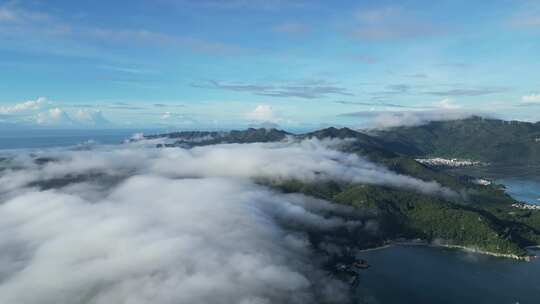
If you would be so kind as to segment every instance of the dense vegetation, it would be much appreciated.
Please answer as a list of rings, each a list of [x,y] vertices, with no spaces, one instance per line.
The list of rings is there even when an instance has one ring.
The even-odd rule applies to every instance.
[[[476,197],[473,201],[460,200],[456,201],[409,191],[379,186],[355,184],[339,184],[332,182],[313,184],[306,184],[299,181],[287,181],[274,186],[285,192],[298,192],[343,204],[349,205],[364,211],[366,215],[376,221],[377,225],[376,233],[371,234],[369,239],[364,240],[364,247],[368,248],[398,239],[419,239],[440,244],[462,246],[489,252],[505,254],[526,255],[525,247],[540,244],[540,213],[515,209],[510,206],[512,200],[499,190],[491,189],[492,193]]]
[[[212,131],[193,131],[177,132],[162,134],[145,136],[146,139],[167,138],[175,141],[165,146],[197,146],[210,145],[224,143],[246,143],[267,142],[271,142],[283,140],[287,136],[292,134],[281,130],[260,128],[258,129],[251,128],[242,131],[236,130],[226,132]]]
[[[486,119],[478,117],[473,117],[468,119],[460,120],[432,122],[426,125],[410,127],[399,127],[375,133],[379,139],[385,141],[388,149],[401,154],[418,157],[438,156],[439,157],[472,159],[494,164],[505,165],[540,165],[540,123],[533,123],[514,121],[506,121],[494,119]]]
[[[527,253],[525,247],[540,244],[540,211],[521,210],[511,206],[514,201],[497,185],[484,186],[473,183],[471,177],[451,174],[439,169],[426,166],[415,161],[414,157],[431,156],[468,158],[492,163],[511,164],[527,164],[540,163],[540,131],[540,124],[481,119],[477,117],[460,121],[434,122],[424,126],[391,129],[373,136],[347,129],[329,128],[297,136],[299,138],[349,138],[356,139],[341,147],[344,152],[353,153],[386,167],[395,172],[428,181],[435,181],[460,193],[460,197],[451,199],[433,195],[422,194],[409,190],[370,185],[340,183],[333,181],[306,183],[297,180],[279,181],[260,181],[284,192],[301,193],[337,203],[351,206],[363,214],[365,221],[371,223],[361,235],[348,236],[350,241],[363,248],[378,246],[399,239],[418,239],[439,244],[461,246],[493,253],[523,256]],[[240,143],[277,141],[291,135],[280,130],[250,129],[246,131],[235,131],[223,133],[199,132],[183,132],[170,134],[166,137],[176,139],[176,145],[195,145],[236,142]]]

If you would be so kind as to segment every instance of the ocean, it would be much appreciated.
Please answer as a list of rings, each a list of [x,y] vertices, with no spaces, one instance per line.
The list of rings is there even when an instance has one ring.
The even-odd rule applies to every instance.
[[[360,272],[360,284],[357,292],[361,303],[408,304],[452,304],[456,303],[495,304],[535,304],[540,303],[540,260],[525,262],[470,253],[460,250],[410,245],[412,246],[396,246],[359,253],[359,257],[367,260],[371,267]]]
[[[146,133],[151,134],[159,132],[159,130],[118,129],[116,130],[0,130],[0,150],[15,149],[36,149],[74,146],[84,144],[120,144],[126,139],[130,138],[135,133]]]

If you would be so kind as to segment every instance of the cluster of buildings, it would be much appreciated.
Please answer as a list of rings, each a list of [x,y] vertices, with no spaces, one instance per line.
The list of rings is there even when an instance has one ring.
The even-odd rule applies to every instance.
[[[536,205],[521,203],[515,203],[511,205],[513,207],[526,210],[540,210],[540,205]]]
[[[431,166],[446,167],[461,167],[476,166],[481,165],[484,163],[477,161],[467,160],[463,160],[452,158],[454,159],[434,158],[431,158],[427,159],[417,159],[415,160],[423,164]]]
[[[473,182],[478,185],[487,186],[491,185],[493,183],[490,181],[485,179],[479,178],[480,179],[475,179]]]

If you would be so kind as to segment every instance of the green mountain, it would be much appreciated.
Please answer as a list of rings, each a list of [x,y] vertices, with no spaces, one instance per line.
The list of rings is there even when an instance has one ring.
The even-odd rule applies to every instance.
[[[250,128],[246,130],[221,131],[187,131],[145,136],[146,139],[166,138],[174,141],[171,144],[159,145],[171,147],[177,146],[188,147],[209,145],[227,143],[245,143],[270,142],[279,141],[292,134],[281,130],[260,128]]]
[[[376,132],[375,135],[381,140],[385,141],[388,149],[400,154],[417,157],[435,157],[472,159],[498,165],[540,165],[540,123],[534,123],[514,121],[506,121],[494,119],[486,119],[478,117],[473,117],[468,119],[461,120],[432,122],[421,126],[392,128],[388,130]]]
[[[540,163],[540,129],[540,124],[483,119],[476,117],[471,119],[443,122],[433,122],[424,126],[396,128],[370,135],[345,128],[329,128],[299,135],[294,135],[275,129],[249,129],[245,131],[217,132],[181,132],[155,136],[150,138],[163,137],[175,140],[170,146],[192,146],[222,143],[246,143],[279,141],[288,136],[299,139],[316,138],[332,138],[349,139],[341,148],[344,152],[356,154],[400,174],[411,176],[426,181],[435,181],[459,193],[460,197],[448,198],[420,193],[400,188],[331,181],[320,183],[306,183],[296,180],[278,181],[258,181],[280,191],[303,194],[354,207],[376,223],[376,230],[361,235],[342,232],[355,247],[366,248],[383,245],[398,240],[420,239],[426,242],[468,248],[493,254],[517,257],[527,256],[526,246],[540,245],[540,211],[519,209],[511,205],[516,202],[497,185],[477,185],[472,177],[450,173],[446,171],[421,164],[414,158],[431,156],[473,159],[491,163],[516,163],[523,164]]]

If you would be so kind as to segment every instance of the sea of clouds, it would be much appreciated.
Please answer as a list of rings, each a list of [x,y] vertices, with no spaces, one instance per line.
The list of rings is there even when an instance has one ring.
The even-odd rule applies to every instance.
[[[349,287],[322,269],[317,252],[309,241],[308,232],[324,233],[338,229],[367,231],[368,222],[349,208],[297,194],[284,194],[255,183],[254,179],[319,181],[327,179],[401,187],[426,193],[454,195],[436,183],[396,174],[356,156],[337,151],[340,141],[321,141],[314,139],[273,143],[216,145],[190,149],[172,148],[156,149],[153,141],[144,141],[116,146],[101,146],[73,149],[7,153],[0,162],[0,303],[34,304],[187,303],[345,303],[351,300]]]

